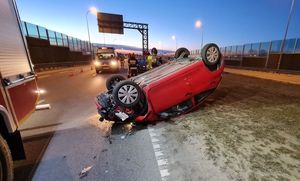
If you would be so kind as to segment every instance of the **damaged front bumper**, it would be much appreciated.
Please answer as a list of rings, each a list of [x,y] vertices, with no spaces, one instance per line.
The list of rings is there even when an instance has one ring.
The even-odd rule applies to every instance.
[[[125,109],[118,106],[114,103],[112,96],[110,92],[104,92],[106,93],[102,93],[96,97],[96,104],[98,112],[100,116],[99,120],[102,121],[104,120],[118,122],[122,122],[133,121],[135,116],[132,112],[131,110]]]

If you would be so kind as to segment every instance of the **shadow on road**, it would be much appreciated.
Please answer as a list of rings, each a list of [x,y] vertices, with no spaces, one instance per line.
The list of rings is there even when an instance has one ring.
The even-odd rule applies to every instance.
[[[38,163],[42,157],[50,141],[54,134],[54,132],[49,132],[47,133],[41,134],[33,136],[23,139],[23,142],[26,156],[26,160],[15,161],[14,164],[14,180],[17,181],[31,180],[32,177],[37,167]]]

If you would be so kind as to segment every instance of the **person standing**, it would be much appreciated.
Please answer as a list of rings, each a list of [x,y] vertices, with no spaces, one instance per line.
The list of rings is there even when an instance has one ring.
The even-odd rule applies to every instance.
[[[129,54],[128,61],[128,69],[129,67],[128,72],[129,70],[128,74],[128,78],[134,76],[138,75],[138,69],[137,65],[138,67],[138,62],[136,58],[135,59],[135,54],[133,53],[131,54]]]
[[[149,70],[153,68],[157,67],[157,50],[156,48],[152,48],[151,52],[151,56],[150,53],[147,57],[147,69]]]

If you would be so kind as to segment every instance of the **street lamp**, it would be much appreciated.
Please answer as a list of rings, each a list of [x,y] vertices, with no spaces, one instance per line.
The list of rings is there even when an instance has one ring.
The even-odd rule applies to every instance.
[[[90,7],[86,14],[86,21],[88,34],[88,38],[89,42],[90,52],[92,52],[92,47],[90,37],[90,33],[88,19],[88,14],[90,13],[94,15],[98,15],[97,14],[98,11],[96,7]],[[92,59],[93,54],[91,57]]]
[[[199,20],[198,19],[195,23],[195,28],[200,29],[201,29],[202,34],[201,37],[202,35],[201,42],[201,50],[203,46],[203,33],[202,22]]]
[[[177,51],[177,39],[175,35],[174,34],[171,38],[173,39],[171,40],[175,40],[176,48]]]

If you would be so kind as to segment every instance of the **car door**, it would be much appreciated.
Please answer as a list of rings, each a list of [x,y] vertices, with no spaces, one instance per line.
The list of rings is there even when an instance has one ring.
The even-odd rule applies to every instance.
[[[176,72],[160,80],[153,86],[150,85],[148,97],[148,99],[151,103],[155,112],[159,113],[166,110],[171,107],[176,105],[186,100],[191,98],[192,94],[192,88],[190,83],[192,72],[188,70],[190,69],[188,68],[184,68],[184,69]]]

